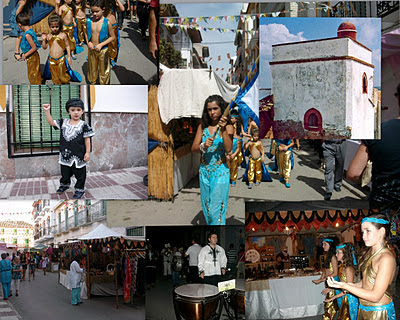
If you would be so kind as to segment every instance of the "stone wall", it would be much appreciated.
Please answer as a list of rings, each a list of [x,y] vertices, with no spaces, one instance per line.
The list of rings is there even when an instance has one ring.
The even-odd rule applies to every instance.
[[[147,166],[148,136],[148,114],[118,113],[92,113],[92,126],[96,134],[92,139],[92,148],[91,159],[87,167],[89,172],[103,171],[141,166]],[[0,180],[39,177],[44,177],[60,175],[60,170],[58,162],[58,155],[18,158],[8,159],[7,143],[6,114],[0,112]]]

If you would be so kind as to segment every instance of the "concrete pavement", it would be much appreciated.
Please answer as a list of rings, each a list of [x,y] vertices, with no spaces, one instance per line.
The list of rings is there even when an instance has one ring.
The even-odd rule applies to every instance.
[[[135,168],[118,169],[101,172],[88,172],[85,187],[84,199],[134,199],[139,200],[148,198],[147,187],[143,182],[144,175],[147,175],[147,167],[133,167]],[[28,178],[23,179],[7,180],[0,181],[0,199],[18,200],[37,199],[48,199],[57,200],[72,199],[74,192],[75,178],[72,178],[71,184],[71,188],[64,193],[60,195],[56,193],[61,176],[54,176],[50,177]]]
[[[319,168],[319,160],[318,155],[306,141],[302,140],[301,150],[294,152],[295,165],[290,178],[291,188],[286,188],[279,180],[279,174],[270,172],[273,182],[262,182],[260,186],[248,189],[246,183],[240,182],[245,170],[241,169],[238,175],[237,185],[230,188],[227,215],[227,225],[243,224],[245,211],[282,210],[309,210],[313,208],[323,209],[332,208],[368,208],[367,191],[349,182],[344,179],[341,193],[334,192],[331,201],[324,201],[325,188],[324,183],[324,171]],[[123,201],[108,201],[108,222],[113,226],[121,226],[127,223],[131,225],[162,225],[166,224],[183,225],[205,225],[205,221],[200,202],[200,192],[198,176],[196,176],[176,195],[173,201],[165,201],[151,200],[134,203]],[[263,140],[265,151],[269,150],[270,140]],[[265,156],[265,165],[272,165],[272,161]],[[282,209],[276,209],[278,205],[292,208]]]
[[[46,316],[50,316],[59,320],[82,319],[95,319],[99,320],[120,319],[141,319],[145,320],[145,303],[144,298],[137,298],[133,305],[123,303],[122,297],[119,297],[119,309],[116,308],[116,301],[115,297],[94,297],[89,300],[83,300],[83,304],[76,306],[71,306],[71,291],[57,283],[58,277],[58,273],[48,273],[45,277],[41,270],[37,270],[35,280],[31,281],[24,281],[20,283],[19,297],[12,296],[9,300],[9,308],[16,310],[14,318],[3,318],[0,312],[0,320],[19,319],[39,320]]]
[[[137,20],[131,21],[125,18],[123,27],[120,31],[120,41],[121,45],[118,57],[117,67],[111,71],[111,84],[138,84],[157,83],[157,68],[156,61],[148,52],[149,41],[148,37],[144,42],[141,38]],[[15,51],[15,38],[7,36],[3,37],[3,74],[4,84],[29,84],[27,73],[26,61],[16,61],[13,56]],[[72,84],[87,84],[86,77],[88,68],[87,57],[87,46],[84,44],[84,51],[76,55],[77,59],[72,61],[72,69],[79,72],[82,77],[82,82]],[[40,57],[41,69],[43,73],[49,50],[38,49]],[[48,80],[45,84],[52,84],[52,80]],[[41,44],[40,34],[38,38]]]

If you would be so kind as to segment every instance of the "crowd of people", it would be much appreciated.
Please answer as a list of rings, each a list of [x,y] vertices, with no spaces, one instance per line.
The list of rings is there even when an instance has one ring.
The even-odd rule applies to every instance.
[[[227,279],[244,278],[245,266],[244,245],[241,245],[239,251],[235,249],[234,244],[230,243],[229,250],[225,252],[224,248],[218,245],[218,235],[212,232],[208,236],[208,243],[200,245],[195,238],[192,239],[191,244],[186,250],[175,245],[165,244],[164,248],[159,252],[155,251],[149,244],[146,257],[146,281],[148,289],[155,286],[157,271],[158,269],[162,273],[165,279],[172,278],[172,284],[174,288],[184,283],[203,283],[215,285],[223,279]]]
[[[76,60],[76,55],[83,51],[83,46],[88,45],[88,58],[87,79],[92,84],[96,84],[97,80],[101,84],[110,84],[111,68],[116,68],[120,47],[120,33],[125,18],[138,20],[139,29],[143,41],[146,40],[146,32],[150,25],[149,33],[155,33],[154,20],[151,8],[158,7],[158,1],[142,0],[133,1],[129,0],[55,0],[55,11],[47,17],[50,33],[41,33],[41,44],[31,26],[38,19],[33,16],[37,0],[19,0],[9,19],[12,35],[16,37],[14,58],[18,61],[26,61],[29,84],[41,85],[46,80],[52,79],[53,84],[67,84],[71,82],[82,82],[82,76],[71,68],[72,60]],[[43,74],[40,69],[40,58],[37,51],[41,48],[50,50]],[[158,47],[153,48],[155,35],[150,34],[150,51],[154,57]],[[90,9],[91,16],[87,18],[86,9]]]
[[[28,252],[27,253],[16,251],[18,252],[13,252],[11,256],[5,252],[1,254],[0,269],[0,281],[2,285],[3,299],[6,300],[13,295],[13,291],[15,292],[15,296],[18,297],[20,289],[20,282],[25,281],[27,276],[26,274],[28,269],[28,281],[35,280],[35,269],[41,269],[45,277],[47,271],[50,267],[50,260],[49,255],[46,251],[41,253],[35,252],[32,253]]]

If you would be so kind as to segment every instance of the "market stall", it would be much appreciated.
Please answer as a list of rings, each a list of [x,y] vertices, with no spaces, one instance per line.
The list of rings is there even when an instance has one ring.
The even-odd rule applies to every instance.
[[[279,211],[246,213],[246,319],[286,319],[320,315],[323,311],[323,297],[320,292],[324,289],[324,283],[316,285],[311,281],[320,278],[324,258],[322,246],[322,242],[325,237],[334,235],[343,241],[346,233],[350,233],[350,241],[361,241],[359,231],[354,231],[353,226],[360,223],[363,218],[371,213],[368,209],[347,210]]]
[[[118,296],[124,295],[124,302],[129,302],[133,300],[133,296],[138,292],[145,291],[137,287],[144,282],[144,267],[145,253],[144,242],[134,241],[135,238],[123,235],[101,224],[96,228],[85,236],[79,237],[78,241],[62,245],[62,253],[61,266],[59,272],[59,283],[68,288],[69,265],[77,254],[82,254],[83,258],[82,263],[85,270],[85,283],[82,290],[84,291],[87,286],[87,295],[90,300],[92,295],[112,296],[116,296],[116,303],[118,309]]]
[[[168,69],[163,74],[158,87],[152,86],[149,93],[149,138],[160,143],[148,155],[149,176],[149,183],[148,188],[149,196],[164,200],[171,199],[181,189],[197,174],[200,164],[200,154],[191,154],[191,147],[204,107],[204,102],[209,95],[220,94],[226,102],[235,97],[239,86],[228,84],[213,71],[206,69]],[[159,166],[161,161],[164,166]]]

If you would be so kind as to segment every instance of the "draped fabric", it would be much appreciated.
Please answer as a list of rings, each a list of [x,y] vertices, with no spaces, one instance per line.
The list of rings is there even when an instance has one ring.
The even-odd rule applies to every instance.
[[[261,228],[264,232],[268,229],[272,232],[278,229],[279,232],[283,232],[286,226],[291,227],[296,227],[299,231],[304,228],[308,231],[312,227],[318,230],[321,226],[326,228],[330,225],[334,227],[337,223],[342,226],[359,222],[365,217],[376,212],[370,209],[350,209],[346,210],[325,210],[303,211],[287,211],[285,215],[281,215],[279,211],[258,212],[247,212],[245,222],[245,230],[250,232],[254,227],[254,232]]]

